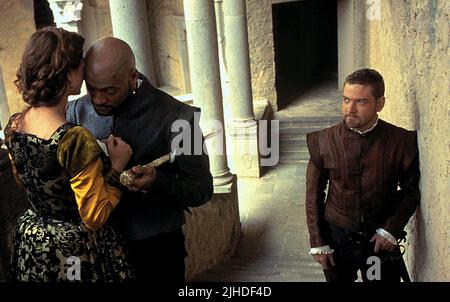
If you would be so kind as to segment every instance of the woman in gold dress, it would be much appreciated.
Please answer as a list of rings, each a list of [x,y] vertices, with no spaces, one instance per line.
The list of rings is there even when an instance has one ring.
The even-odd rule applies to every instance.
[[[27,44],[15,82],[27,106],[25,110],[12,116],[6,128],[6,145],[18,178],[25,191],[31,207],[18,219],[11,266],[12,279],[19,281],[116,281],[129,280],[133,275],[122,240],[108,219],[113,210],[119,202],[121,195],[118,177],[132,155],[130,146],[118,138],[112,138],[107,142],[109,157],[105,154],[92,134],[84,128],[67,122],[64,117],[69,95],[79,94],[83,79],[83,38],[78,34],[55,28],[45,28],[34,33]]]

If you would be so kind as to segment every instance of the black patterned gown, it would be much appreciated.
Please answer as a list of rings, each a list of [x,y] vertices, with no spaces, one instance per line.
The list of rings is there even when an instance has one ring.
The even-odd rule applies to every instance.
[[[93,137],[86,129],[69,123],[60,126],[49,139],[41,139],[34,135],[11,130],[11,122],[15,117],[14,115],[5,131],[8,137],[7,146],[18,176],[22,182],[31,206],[18,220],[13,250],[11,268],[12,279],[19,281],[116,281],[129,280],[133,275],[120,236],[109,221],[96,231],[90,230],[82,220],[71,183],[76,175],[98,157],[102,158],[105,183],[114,183],[118,180],[111,173],[110,164]]]

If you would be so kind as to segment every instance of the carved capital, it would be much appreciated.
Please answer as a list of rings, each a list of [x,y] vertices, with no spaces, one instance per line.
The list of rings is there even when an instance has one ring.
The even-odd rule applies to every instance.
[[[59,25],[60,24],[64,24],[74,22],[81,20],[81,13],[83,6],[82,0],[47,0],[51,9],[53,13],[55,23]]]

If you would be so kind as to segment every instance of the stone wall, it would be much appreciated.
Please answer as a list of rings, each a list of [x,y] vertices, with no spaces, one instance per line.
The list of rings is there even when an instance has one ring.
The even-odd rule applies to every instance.
[[[181,91],[185,90],[184,84],[182,58],[178,43],[179,38],[178,34],[185,34],[177,31],[177,17],[184,18],[183,0],[147,0],[147,7],[149,19],[153,59],[158,86],[169,86]]]
[[[218,192],[215,189],[215,194],[209,202],[202,207],[191,209],[192,215],[186,213],[186,218],[187,222],[184,228],[186,239],[185,243],[189,256],[186,260],[186,280],[192,280],[197,274],[201,273],[226,259],[234,254],[241,232],[241,226],[239,216],[237,185],[236,177],[231,187],[231,192]]]
[[[20,64],[22,53],[25,47],[27,41],[31,35],[35,30],[33,4],[33,0],[0,0],[0,27],[1,31],[0,38],[0,68],[2,73],[6,97],[10,114],[23,110],[24,104],[14,84],[15,76]]]
[[[273,110],[277,111],[277,95],[275,87],[275,73],[276,75],[274,56],[274,47],[272,21],[272,0],[246,0],[247,7],[248,27],[249,44],[253,97],[254,103],[263,100],[269,102]]]
[[[112,26],[108,0],[83,0],[83,8],[81,17],[80,26],[81,33],[85,39],[85,51],[90,46],[97,40],[103,37],[109,36],[113,36],[112,30]]]
[[[420,152],[421,184],[422,202],[408,228],[408,239],[407,262],[414,281],[450,281],[450,215],[448,199],[450,195],[450,90],[450,75],[449,26],[450,2],[442,0],[426,0],[398,1],[381,1],[381,20],[366,21],[367,33],[365,39],[367,65],[380,71],[386,81],[386,104],[381,117],[400,126],[418,131],[418,140]]]

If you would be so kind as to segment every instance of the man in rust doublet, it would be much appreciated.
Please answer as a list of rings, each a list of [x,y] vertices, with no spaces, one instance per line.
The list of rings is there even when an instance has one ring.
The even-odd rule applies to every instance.
[[[307,143],[310,156],[306,178],[306,209],[311,248],[310,254],[322,265],[327,281],[353,281],[357,279],[357,271],[361,269],[363,281],[367,281],[366,271],[369,267],[367,260],[370,256],[378,256],[381,260],[381,281],[400,281],[400,259],[389,260],[390,253],[399,250],[397,240],[401,238],[404,228],[420,201],[419,180],[419,159],[416,132],[406,130],[388,123],[378,118],[378,112],[382,110],[385,101],[383,77],[376,71],[371,69],[361,69],[348,76],[344,84],[342,106],[343,122],[330,128],[307,134]],[[328,193],[324,192],[328,183]]]

